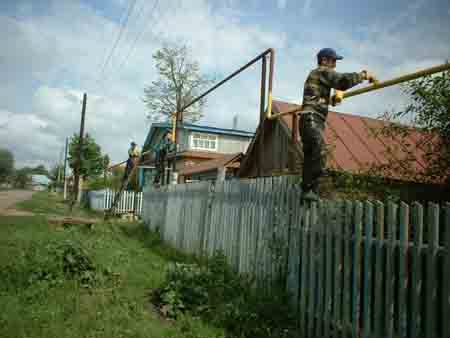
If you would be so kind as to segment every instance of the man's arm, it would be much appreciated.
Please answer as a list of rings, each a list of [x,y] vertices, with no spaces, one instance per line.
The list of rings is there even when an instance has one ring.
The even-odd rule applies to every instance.
[[[327,86],[335,89],[344,91],[359,84],[363,82],[366,77],[363,72],[359,73],[339,73],[335,71],[330,69],[331,70],[325,70],[321,72],[320,77],[320,81]]]

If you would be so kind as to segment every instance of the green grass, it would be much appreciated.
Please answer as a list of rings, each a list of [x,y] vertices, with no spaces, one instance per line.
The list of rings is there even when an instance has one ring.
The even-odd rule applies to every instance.
[[[100,217],[102,213],[91,211],[87,209],[76,206],[73,209],[70,213],[70,208],[69,201],[64,201],[61,194],[45,192],[37,192],[33,194],[31,199],[20,202],[17,204],[17,208],[21,210],[28,211],[38,214],[64,215],[68,215],[84,217]]]
[[[96,224],[91,231],[84,227],[56,228],[48,224],[44,214],[30,217],[16,216],[0,217],[0,303],[2,307],[0,314],[0,337],[29,337],[38,338],[81,337],[85,338],[154,337],[216,337],[222,335],[221,331],[188,316],[176,322],[162,320],[150,304],[149,292],[161,284],[169,259],[182,260],[187,258],[163,246],[154,235],[147,232],[141,224],[111,223]],[[66,242],[80,248],[95,266],[100,281],[86,287],[76,278],[64,275],[59,271],[61,260],[54,250]],[[36,193],[32,200],[20,203],[21,208],[38,213],[64,214],[69,210],[54,206],[60,199],[47,193]]]

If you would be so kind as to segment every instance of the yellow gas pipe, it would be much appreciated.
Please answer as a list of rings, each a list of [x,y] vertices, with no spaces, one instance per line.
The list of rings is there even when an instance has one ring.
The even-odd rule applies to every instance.
[[[441,65],[429,68],[419,71],[395,78],[381,82],[378,82],[372,85],[362,88],[355,90],[350,91],[343,94],[343,98],[347,98],[380,89],[416,79],[444,71],[450,70],[450,63],[446,63]],[[271,110],[268,110],[268,119],[274,119],[286,115],[296,113],[302,110],[301,106],[293,109],[283,112],[275,114],[271,114]]]

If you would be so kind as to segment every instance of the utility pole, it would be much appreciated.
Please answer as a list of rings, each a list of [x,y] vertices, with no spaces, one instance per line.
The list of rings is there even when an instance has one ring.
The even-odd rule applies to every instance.
[[[81,198],[80,176],[80,173],[82,165],[82,155],[83,139],[84,131],[85,117],[86,107],[87,95],[85,92],[83,95],[82,111],[81,114],[81,119],[79,139],[79,143],[78,156],[74,179],[74,202],[80,202]]]
[[[68,147],[68,137],[66,137],[65,148],[64,165],[63,169],[64,185],[64,200],[68,199],[67,198],[67,174],[66,169],[67,165]]]
[[[64,146],[61,150],[59,158],[57,165],[58,172],[57,175],[57,183],[60,184],[62,180],[62,165],[64,150]]]

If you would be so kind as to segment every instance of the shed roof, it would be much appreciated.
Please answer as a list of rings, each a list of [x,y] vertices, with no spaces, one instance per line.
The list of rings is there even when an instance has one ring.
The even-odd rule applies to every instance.
[[[232,154],[227,154],[215,159],[199,163],[199,164],[183,167],[185,168],[180,169],[179,174],[184,176],[191,175],[197,173],[205,172],[209,171],[223,167],[231,167],[236,168],[236,162],[241,159],[244,153],[236,153]]]

